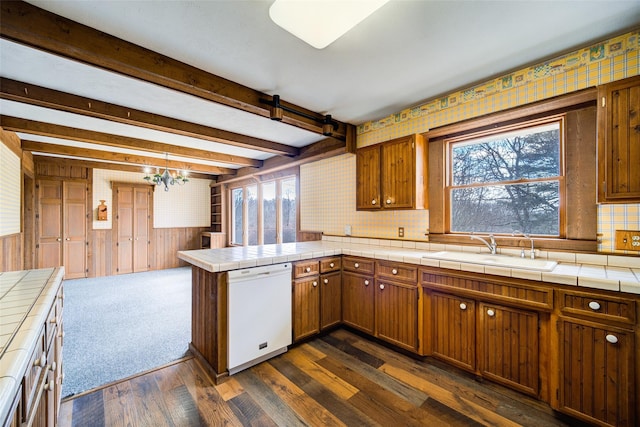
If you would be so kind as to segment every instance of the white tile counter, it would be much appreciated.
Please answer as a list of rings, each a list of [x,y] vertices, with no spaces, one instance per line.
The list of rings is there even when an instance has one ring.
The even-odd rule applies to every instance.
[[[5,272],[0,273],[0,423],[3,423],[28,367],[29,358],[34,350],[48,314],[55,300],[57,291],[64,275],[64,268],[49,268],[45,269]]]
[[[537,251],[538,258],[558,261],[558,265],[551,271],[545,272],[439,260],[424,257],[434,252],[443,251],[481,252],[480,247],[403,241],[325,236],[322,241],[302,242],[282,244],[185,251],[178,252],[178,258],[210,272],[217,272],[336,255],[348,255],[402,262],[413,264],[503,276],[574,286],[640,294],[640,257]],[[499,253],[516,256],[520,254],[519,250],[498,248]]]

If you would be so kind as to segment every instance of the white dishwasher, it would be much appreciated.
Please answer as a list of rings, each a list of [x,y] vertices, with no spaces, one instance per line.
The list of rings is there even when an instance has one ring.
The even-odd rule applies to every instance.
[[[231,375],[284,352],[292,342],[292,330],[291,263],[279,264],[232,271],[228,271],[228,370]]]

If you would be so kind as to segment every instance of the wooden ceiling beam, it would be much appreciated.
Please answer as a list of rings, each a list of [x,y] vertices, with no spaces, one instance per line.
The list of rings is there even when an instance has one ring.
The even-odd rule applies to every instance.
[[[52,157],[45,155],[36,155],[38,154],[33,155],[34,163],[42,164],[42,163],[70,165],[89,168],[122,171],[140,173],[142,172],[139,166],[128,165],[86,160]],[[216,181],[216,177],[211,175],[198,173],[189,174],[189,178],[207,179],[208,180]]]
[[[57,155],[103,161],[112,163],[114,162],[138,165],[137,168],[150,167],[154,168],[158,167],[163,168],[168,165],[169,169],[186,170],[191,175],[192,172],[197,172],[209,175],[224,175],[229,174],[234,175],[236,171],[232,169],[181,161],[160,159],[159,158],[112,152],[85,148],[74,147],[26,140],[22,140],[21,146],[23,150],[40,153]]]
[[[7,116],[0,116],[0,125],[6,130],[56,138],[61,138],[75,141],[91,143],[158,153],[167,153],[185,157],[242,166],[261,167],[264,161],[213,152],[206,150],[185,147],[135,138],[76,128],[60,125]]]
[[[261,176],[279,171],[285,169],[324,159],[335,156],[352,152],[348,143],[334,138],[327,138],[323,140],[305,147],[301,150],[301,154],[293,158],[275,157],[265,160],[263,166],[259,168],[246,167],[236,170],[236,174],[232,176],[220,176],[217,182],[222,184],[236,182],[251,177]]]
[[[189,94],[221,104],[265,117],[271,117],[271,107],[260,100],[272,100],[271,96],[223,78],[150,50],[89,27],[21,1],[1,1],[0,6],[0,37],[87,64]],[[318,122],[324,119],[323,115],[280,100],[280,104],[310,116],[306,117],[283,110],[282,122],[316,133],[322,134],[322,124]],[[346,124],[336,121],[337,126],[332,135],[340,140],[345,138]]]
[[[252,137],[207,126],[155,114],[59,91],[6,78],[0,78],[0,98],[82,115],[155,130],[231,145],[238,147],[287,156],[295,156],[299,154],[299,148],[263,139]]]

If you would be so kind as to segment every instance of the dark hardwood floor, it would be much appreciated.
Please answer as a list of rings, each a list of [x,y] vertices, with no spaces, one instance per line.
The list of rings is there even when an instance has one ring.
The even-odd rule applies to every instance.
[[[284,354],[233,376],[217,387],[192,357],[162,368],[65,400],[62,405],[59,420],[60,427],[75,426],[154,426],[326,426],[340,425],[355,426],[518,426],[561,426],[566,424],[555,417],[548,405],[492,383],[480,383],[471,376],[436,361],[420,362],[345,330],[340,329],[325,336],[295,347]]]

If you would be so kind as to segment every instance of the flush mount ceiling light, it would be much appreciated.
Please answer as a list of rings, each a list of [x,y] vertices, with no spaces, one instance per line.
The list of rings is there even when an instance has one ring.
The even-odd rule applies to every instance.
[[[317,49],[323,49],[343,35],[386,3],[388,0],[275,0],[269,10],[269,14],[274,23]]]

